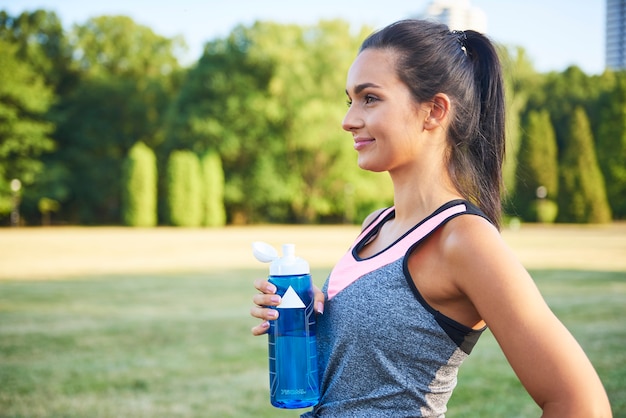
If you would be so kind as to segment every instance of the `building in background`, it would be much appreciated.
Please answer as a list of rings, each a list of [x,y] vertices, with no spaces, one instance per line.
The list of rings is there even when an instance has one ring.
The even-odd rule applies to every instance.
[[[447,25],[452,30],[466,30],[470,29],[482,33],[487,33],[487,18],[485,13],[480,9],[471,5],[469,0],[433,0],[429,5],[424,13],[418,17],[426,19],[434,19]]]
[[[626,0],[607,0],[606,5],[606,58],[605,65],[607,69],[616,70],[622,70],[626,69]]]

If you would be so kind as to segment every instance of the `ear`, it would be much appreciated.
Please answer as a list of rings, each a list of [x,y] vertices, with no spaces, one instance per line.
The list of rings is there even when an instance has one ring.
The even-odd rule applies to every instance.
[[[425,129],[430,130],[434,129],[437,127],[446,127],[450,111],[450,99],[445,93],[437,93],[430,102],[424,104],[427,112],[424,127]]]

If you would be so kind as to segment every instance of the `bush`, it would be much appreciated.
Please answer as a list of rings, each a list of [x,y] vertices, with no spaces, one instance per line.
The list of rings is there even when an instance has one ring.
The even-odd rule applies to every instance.
[[[169,221],[171,225],[177,226],[196,227],[201,226],[202,222],[202,191],[200,163],[197,155],[188,150],[179,150],[171,152],[167,168],[167,198]]]
[[[142,142],[137,142],[130,150],[122,166],[122,222],[127,226],[146,227],[155,226],[157,222],[157,171],[156,158],[154,152],[146,145]]]
[[[203,224],[210,227],[223,226],[226,222],[226,214],[224,204],[224,175],[220,156],[215,152],[207,152],[203,157],[201,161],[201,165],[203,177],[204,195],[203,201],[204,211]]]
[[[559,213],[558,218],[560,222],[587,223],[605,223],[611,221],[611,211],[607,199],[604,179],[597,162],[593,138],[585,111],[579,107],[574,112],[569,123],[568,140],[561,160],[560,181],[558,200],[559,204]]]
[[[525,220],[532,221],[537,219],[535,204],[538,188],[542,187],[547,195],[554,198],[558,195],[558,167],[556,137],[548,111],[532,111],[528,114],[518,156],[517,177],[517,185],[515,189],[515,204],[520,214]]]

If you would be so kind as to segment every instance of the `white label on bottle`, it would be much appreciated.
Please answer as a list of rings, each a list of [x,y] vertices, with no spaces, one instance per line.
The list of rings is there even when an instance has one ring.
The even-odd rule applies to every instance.
[[[290,285],[289,287],[283,296],[281,302],[277,307],[278,308],[288,309],[291,308],[305,308],[305,305],[293,288]]]

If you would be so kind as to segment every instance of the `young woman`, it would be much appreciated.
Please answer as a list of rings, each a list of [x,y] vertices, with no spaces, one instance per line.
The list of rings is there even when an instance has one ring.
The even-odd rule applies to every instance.
[[[321,401],[306,417],[442,417],[456,382],[457,370],[488,325],[521,382],[547,417],[611,417],[610,405],[601,382],[581,347],[546,305],[532,279],[500,237],[499,230],[502,162],[504,155],[504,101],[501,69],[494,47],[486,37],[474,31],[452,32],[444,25],[417,19],[397,22],[367,37],[348,73],[346,92],[350,103],[342,128],[351,133],[361,169],[390,173],[394,188],[394,206],[373,213],[363,222],[363,232],[333,270],[322,289],[316,294]],[[273,286],[265,280],[257,280],[252,315],[264,321],[252,329],[254,336],[267,332],[269,320],[277,319],[277,310],[270,308],[280,303]]]

